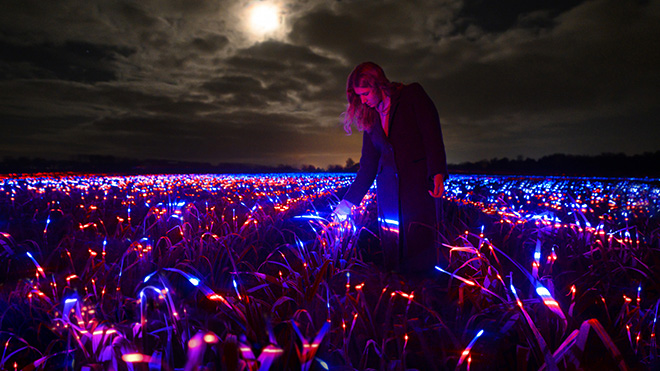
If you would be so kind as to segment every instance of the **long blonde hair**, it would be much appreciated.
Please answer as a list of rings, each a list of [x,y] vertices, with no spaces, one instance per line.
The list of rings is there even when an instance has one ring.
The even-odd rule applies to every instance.
[[[369,131],[375,122],[378,114],[376,110],[366,105],[362,104],[360,97],[354,91],[354,87],[368,87],[374,89],[382,97],[383,95],[392,96],[393,92],[402,85],[400,83],[391,83],[380,66],[372,62],[364,62],[355,67],[348,77],[347,81],[346,90],[348,104],[346,110],[343,114],[343,126],[345,131],[350,135],[352,131],[350,125],[355,124],[359,131],[365,130]]]

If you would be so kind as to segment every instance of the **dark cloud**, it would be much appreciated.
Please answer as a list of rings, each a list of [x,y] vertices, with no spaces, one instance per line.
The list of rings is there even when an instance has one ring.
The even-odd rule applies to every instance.
[[[46,44],[22,45],[0,41],[0,47],[3,51],[2,68],[0,78],[7,80],[20,79],[55,79],[91,83],[116,80],[116,73],[114,63],[118,55],[127,57],[136,52],[128,48],[93,44],[85,42],[66,42],[61,45]]]
[[[660,23],[656,23],[657,15],[643,15],[643,7],[634,16],[629,9],[614,5],[609,4],[588,4],[584,6],[594,8],[588,11],[576,11],[577,15],[560,17],[558,26],[542,35],[531,37],[526,35],[504,40],[506,44],[492,52],[489,57],[465,62],[453,72],[430,81],[430,88],[446,105],[445,113],[449,116],[482,120],[492,116],[499,117],[507,115],[526,114],[531,116],[546,115],[548,121],[572,111],[578,119],[588,114],[593,117],[610,116],[616,111],[624,112],[633,107],[640,109],[658,108],[660,53],[648,50],[660,50],[660,38],[649,36],[660,34]],[[592,16],[603,11],[610,16]],[[497,45],[503,40],[494,39]],[[630,27],[633,19],[636,27]]]
[[[203,53],[210,54],[217,52],[225,47],[229,44],[229,40],[226,36],[222,35],[216,35],[212,34],[205,37],[206,38],[198,37],[194,38],[191,43],[194,48]]]
[[[220,78],[216,78],[203,84],[202,87],[227,104],[234,107],[244,107],[261,108],[267,105],[269,99],[265,94],[267,90],[260,81],[248,76],[225,76]]]
[[[212,162],[245,162],[269,164],[343,164],[348,157],[359,159],[361,135],[344,136],[339,117],[345,106],[345,79],[355,64],[369,59],[382,65],[391,79],[404,82],[420,81],[439,108],[450,162],[519,155],[536,157],[552,153],[593,154],[624,151],[631,154],[658,149],[656,117],[660,112],[660,1],[576,0],[506,1],[460,0],[360,1],[281,1],[284,29],[267,36],[250,35],[245,22],[251,1],[154,0],[113,2],[66,0],[55,2],[28,0],[4,4],[0,19],[0,123],[4,135],[0,139],[0,155],[62,157],[79,154],[98,154]]]
[[[459,33],[464,32],[470,27],[476,26],[486,32],[493,33],[504,32],[521,24],[528,28],[547,28],[553,25],[552,18],[584,2],[584,0],[538,0],[534,1],[516,0],[502,0],[498,1],[478,0],[465,0],[456,16],[457,25],[455,31]],[[530,14],[537,15],[530,18]],[[538,17],[541,13],[544,17]]]
[[[385,21],[362,13],[368,13],[364,7],[360,6],[361,13],[338,13],[328,9],[323,9],[312,12],[300,18],[293,24],[290,36],[293,41],[300,45],[310,45],[327,51],[337,55],[354,65],[366,60],[385,60],[392,57],[397,58],[393,53],[389,53],[387,46],[378,42],[388,27],[394,27],[401,22],[396,18]],[[396,54],[406,52],[405,48],[398,50]]]

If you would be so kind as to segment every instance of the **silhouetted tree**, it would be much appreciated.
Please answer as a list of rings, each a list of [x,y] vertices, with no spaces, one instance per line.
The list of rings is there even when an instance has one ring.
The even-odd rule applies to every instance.
[[[301,169],[302,172],[318,172],[319,170],[318,168],[313,165],[309,164],[305,164],[307,165],[303,165]]]

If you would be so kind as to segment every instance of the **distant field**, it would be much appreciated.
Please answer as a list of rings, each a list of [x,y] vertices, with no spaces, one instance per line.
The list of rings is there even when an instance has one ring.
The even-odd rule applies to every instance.
[[[645,369],[657,367],[656,319],[660,300],[660,181],[653,179],[571,178],[456,175],[447,180],[439,236],[440,248],[452,258],[423,281],[381,271],[373,188],[346,222],[333,221],[329,215],[355,174],[302,174],[230,175],[74,176],[0,179],[0,369],[176,370],[215,369],[473,369]]]

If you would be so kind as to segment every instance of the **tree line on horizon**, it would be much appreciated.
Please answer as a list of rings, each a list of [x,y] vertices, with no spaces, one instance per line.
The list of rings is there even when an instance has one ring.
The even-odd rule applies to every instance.
[[[81,155],[68,160],[48,160],[40,158],[14,157],[5,157],[0,163],[0,174],[70,173],[136,174],[175,173],[286,173],[357,172],[359,164],[349,157],[344,165],[330,165],[326,168],[309,165],[298,167],[283,164],[275,166],[235,163],[222,163],[214,165],[210,163],[167,160],[144,160],[98,155]],[[605,153],[595,156],[556,154],[545,156],[538,159],[524,158],[520,155],[517,159],[499,158],[448,165],[449,173],[466,174],[517,175],[615,177],[641,177],[660,178],[660,151],[631,155],[620,153]]]
[[[613,177],[660,178],[660,150],[655,152],[646,152],[642,154],[628,155],[621,153],[604,153],[594,156],[559,154],[544,156],[538,159],[522,158],[520,155],[517,159],[499,158],[448,165],[450,173],[460,173],[506,175],[531,175],[564,176],[607,177]]]

